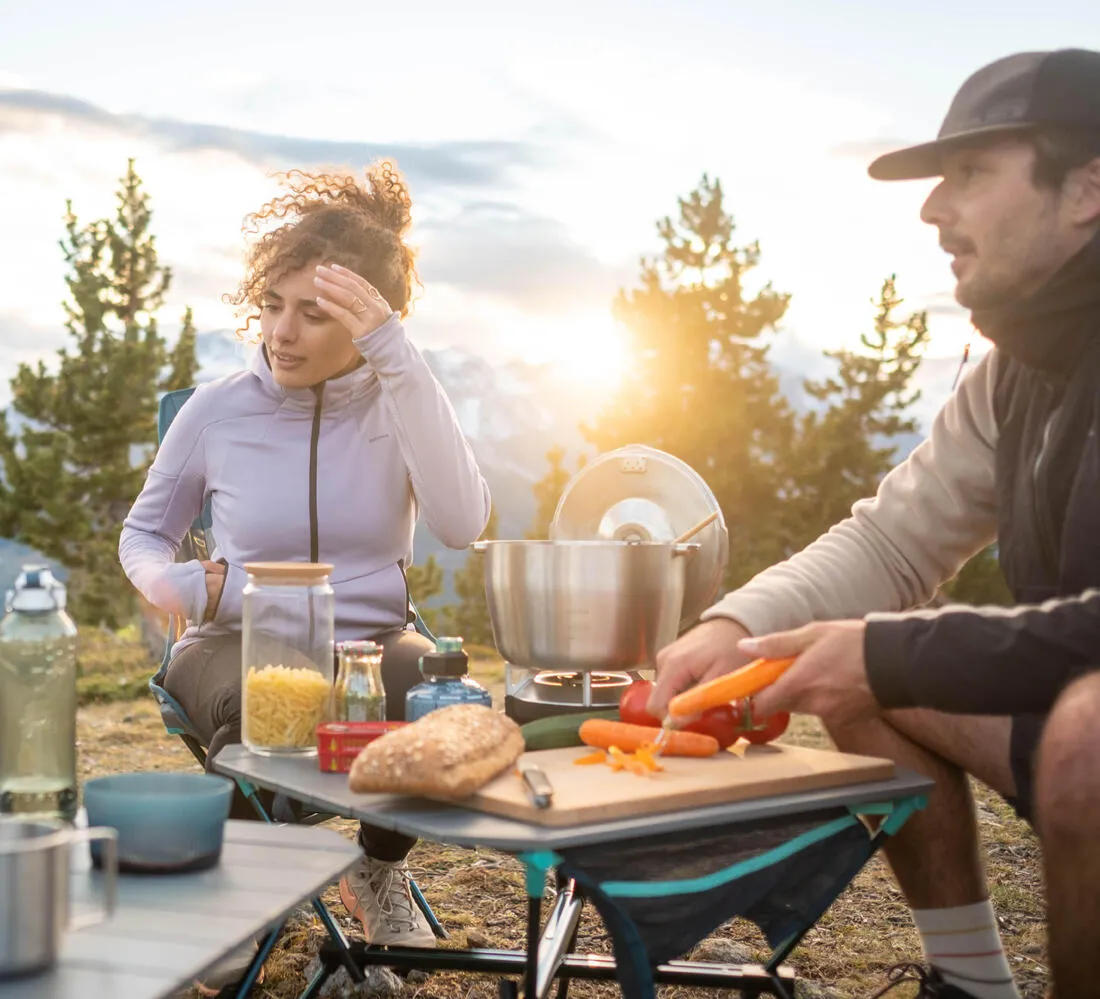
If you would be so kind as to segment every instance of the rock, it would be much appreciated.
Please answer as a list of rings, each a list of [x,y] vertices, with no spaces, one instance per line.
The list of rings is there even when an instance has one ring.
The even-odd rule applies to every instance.
[[[466,942],[468,947],[477,948],[488,948],[492,946],[491,942],[485,933],[475,928],[471,928],[466,931]]]
[[[296,930],[308,930],[312,925],[314,918],[314,911],[311,905],[307,903],[293,910],[287,917],[284,928],[284,932]]]
[[[343,967],[339,968],[326,982],[319,992],[322,999],[395,999],[402,994],[403,988],[401,980],[387,968],[376,966],[369,966],[364,971],[366,981],[360,984],[353,983]],[[311,980],[320,968],[320,963],[315,957],[306,968],[304,974],[307,981]]]
[[[750,947],[743,943],[725,938],[711,938],[705,940],[698,945],[691,956],[691,960],[724,964],[743,964],[758,963],[754,958]]]

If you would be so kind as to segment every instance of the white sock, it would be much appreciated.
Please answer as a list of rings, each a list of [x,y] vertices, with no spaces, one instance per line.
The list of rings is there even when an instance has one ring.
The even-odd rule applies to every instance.
[[[977,999],[1020,999],[1002,944],[992,904],[986,900],[970,905],[936,909],[913,910],[912,914],[921,938],[926,960],[939,971],[945,981],[963,990]]]

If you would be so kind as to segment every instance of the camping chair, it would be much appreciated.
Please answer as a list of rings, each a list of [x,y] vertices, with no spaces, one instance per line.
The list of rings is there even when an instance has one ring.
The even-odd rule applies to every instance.
[[[160,709],[161,716],[168,734],[179,736],[205,770],[207,757],[206,747],[180,704],[163,686],[174,643],[182,633],[186,623],[176,615],[169,615],[165,646],[160,667],[149,682],[149,688]],[[257,789],[247,781],[237,777],[236,784],[262,821],[292,824],[315,824],[334,817],[328,814],[307,812],[284,795],[276,795],[269,810],[260,798]],[[215,548],[211,508],[208,501],[182,541],[178,557],[182,561],[209,559]],[[161,399],[158,414],[158,443],[162,441],[172,421],[195,390],[191,387],[166,393]],[[437,937],[446,940],[447,935],[415,882],[410,877],[410,888],[414,899]],[[418,632],[434,641],[433,635],[410,600],[410,616]],[[319,899],[314,899],[314,906],[327,930],[339,932],[331,922],[331,917]]]

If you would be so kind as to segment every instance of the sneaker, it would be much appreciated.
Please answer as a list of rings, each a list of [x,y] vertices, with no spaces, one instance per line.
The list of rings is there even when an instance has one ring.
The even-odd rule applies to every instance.
[[[424,915],[412,898],[408,865],[405,860],[391,863],[365,856],[342,878],[339,885],[341,898],[349,913],[361,922],[366,942],[378,946],[402,946],[426,948],[436,947],[436,938]]]
[[[236,986],[242,981],[249,966],[258,953],[259,942],[253,941],[232,952],[208,970],[201,981],[193,981],[193,987],[201,997],[215,997],[225,992],[227,986]],[[255,984],[259,985],[264,981],[265,975],[262,966]]]
[[[915,999],[976,999],[972,994],[956,986],[946,983],[936,968],[927,968],[914,963],[903,963],[889,969],[887,985],[879,991],[873,994],[869,999],[883,996],[905,982],[915,982],[921,985],[917,993]]]

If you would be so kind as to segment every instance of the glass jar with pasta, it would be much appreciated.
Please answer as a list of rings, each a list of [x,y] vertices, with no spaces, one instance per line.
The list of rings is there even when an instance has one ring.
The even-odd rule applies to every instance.
[[[331,705],[334,667],[334,595],[329,580],[333,565],[320,563],[270,562],[245,564],[248,580],[242,596],[242,741],[249,750],[260,755],[316,755],[316,725],[328,719]]]

